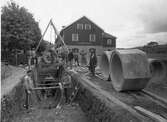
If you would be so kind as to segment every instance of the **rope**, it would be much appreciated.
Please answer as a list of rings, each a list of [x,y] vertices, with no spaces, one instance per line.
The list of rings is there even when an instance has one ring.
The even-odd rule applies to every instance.
[[[44,35],[45,35],[47,30],[48,30],[49,25],[51,24],[51,20],[50,20],[42,36],[36,48],[35,52],[37,52],[38,49],[42,40],[43,40]]]
[[[63,44],[65,46],[63,48],[67,49],[67,53],[68,52],[68,48],[60,34],[58,32],[51,19],[51,25],[52,25],[56,35],[57,35],[57,39],[58,37]]]
[[[62,37],[61,36],[58,32],[52,21],[52,19],[49,22],[46,29],[45,30],[37,46],[35,52],[37,52],[38,49],[40,45],[40,44],[45,34],[45,35],[47,30],[47,31],[50,24],[53,28],[55,33],[55,35],[57,35],[57,38],[59,38],[61,42],[63,43],[64,46],[63,48],[65,48],[67,51],[68,52],[68,48],[67,45],[65,43]],[[56,36],[55,36],[56,37]]]

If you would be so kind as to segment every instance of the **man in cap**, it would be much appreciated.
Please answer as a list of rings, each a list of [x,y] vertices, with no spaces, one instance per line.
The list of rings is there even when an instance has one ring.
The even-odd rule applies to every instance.
[[[25,89],[26,98],[25,101],[25,105],[24,105],[26,109],[29,109],[29,103],[30,105],[29,101],[30,103],[30,97],[32,93],[32,89],[34,88],[32,77],[32,70],[28,70],[27,73],[23,78],[23,82]]]

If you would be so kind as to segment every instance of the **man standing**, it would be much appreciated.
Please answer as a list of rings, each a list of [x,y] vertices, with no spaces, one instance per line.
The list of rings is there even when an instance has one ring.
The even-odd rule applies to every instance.
[[[94,50],[91,50],[91,52],[89,64],[89,69],[93,76],[95,76],[95,69],[97,65],[97,58],[96,54]]]
[[[24,81],[25,91],[26,96],[25,105],[24,105],[26,109],[29,109],[29,103],[30,105],[29,101],[30,103],[30,98],[32,90],[33,86],[34,88],[32,77],[32,70],[28,70],[27,73],[28,74],[24,76],[24,80],[22,81]]]
[[[68,60],[70,65],[70,69],[72,69],[73,61],[74,56],[72,51],[73,50],[69,49]]]
[[[79,66],[79,59],[78,52],[75,52],[74,55],[74,61],[77,66]]]

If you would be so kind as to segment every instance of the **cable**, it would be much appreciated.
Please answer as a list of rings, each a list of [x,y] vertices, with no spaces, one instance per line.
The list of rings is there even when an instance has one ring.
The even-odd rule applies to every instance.
[[[50,27],[50,45],[52,41],[52,27]]]

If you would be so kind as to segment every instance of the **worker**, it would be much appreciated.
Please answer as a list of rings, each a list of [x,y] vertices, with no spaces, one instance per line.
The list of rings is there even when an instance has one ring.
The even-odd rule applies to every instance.
[[[72,51],[73,50],[69,49],[68,59],[70,67],[70,69],[72,69],[73,61],[74,56]]]
[[[30,99],[32,92],[33,86],[34,88],[32,77],[32,70],[28,70],[27,73],[23,78],[23,85],[24,83],[26,97],[24,107],[27,109],[29,109]]]
[[[97,65],[97,59],[96,52],[93,50],[91,50],[91,52],[89,64],[89,69],[93,76],[95,76],[95,69]]]
[[[79,57],[77,52],[75,52],[74,55],[74,62],[76,66],[79,66]]]

